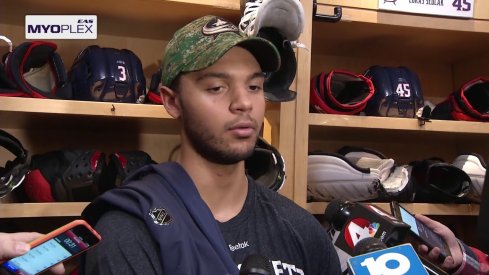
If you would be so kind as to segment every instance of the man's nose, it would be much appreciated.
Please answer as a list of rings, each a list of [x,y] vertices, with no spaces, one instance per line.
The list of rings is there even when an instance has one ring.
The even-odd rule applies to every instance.
[[[231,103],[230,105],[231,111],[240,111],[242,112],[250,110],[252,107],[252,102],[251,98],[253,94],[252,93],[247,86],[243,85],[239,85],[239,86],[234,88],[231,95]]]

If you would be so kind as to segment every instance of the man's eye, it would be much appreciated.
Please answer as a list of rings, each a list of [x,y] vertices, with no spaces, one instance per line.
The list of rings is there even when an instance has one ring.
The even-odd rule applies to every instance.
[[[257,92],[262,90],[262,86],[258,85],[253,85],[249,86],[250,91],[254,91]]]
[[[207,91],[215,93],[218,93],[224,90],[224,87],[222,86],[215,86],[217,87],[212,87],[208,89],[207,90]]]

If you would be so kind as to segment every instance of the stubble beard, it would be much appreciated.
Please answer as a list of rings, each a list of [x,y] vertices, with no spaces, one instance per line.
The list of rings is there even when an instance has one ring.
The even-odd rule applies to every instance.
[[[229,145],[224,138],[215,135],[202,123],[192,118],[192,115],[187,113],[182,107],[182,119],[183,129],[191,145],[199,155],[213,163],[227,165],[235,164],[250,157],[254,151],[254,144],[245,150],[233,150]]]

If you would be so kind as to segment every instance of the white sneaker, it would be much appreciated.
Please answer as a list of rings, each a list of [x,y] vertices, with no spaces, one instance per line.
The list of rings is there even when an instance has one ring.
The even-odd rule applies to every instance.
[[[299,0],[241,0],[245,2],[244,12],[239,25],[239,30],[249,36],[256,36],[260,29],[264,27],[272,27],[277,28],[282,35],[288,40],[292,42],[296,41],[298,39],[304,28],[304,11],[302,5]]]

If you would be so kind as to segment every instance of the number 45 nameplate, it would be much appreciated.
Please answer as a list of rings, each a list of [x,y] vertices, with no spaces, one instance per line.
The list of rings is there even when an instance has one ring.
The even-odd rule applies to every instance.
[[[413,13],[414,13],[443,16],[473,18],[474,10],[474,0],[379,0],[379,9],[384,10]]]

